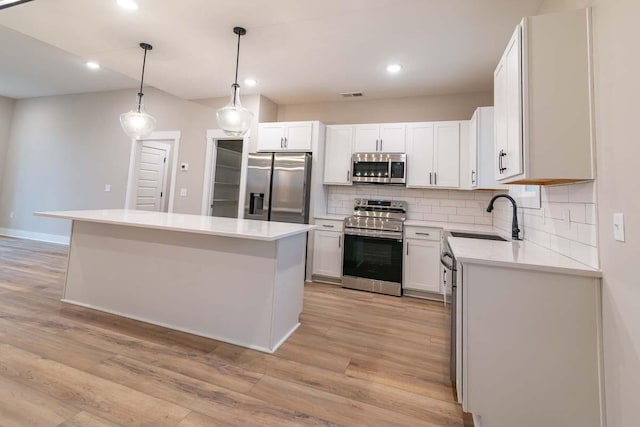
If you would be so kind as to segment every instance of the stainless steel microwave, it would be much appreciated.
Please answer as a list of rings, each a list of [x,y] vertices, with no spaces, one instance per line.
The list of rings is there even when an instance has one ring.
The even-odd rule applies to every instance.
[[[356,153],[352,155],[352,183],[359,183],[382,184],[397,184],[404,185],[406,182],[406,154],[374,153]]]

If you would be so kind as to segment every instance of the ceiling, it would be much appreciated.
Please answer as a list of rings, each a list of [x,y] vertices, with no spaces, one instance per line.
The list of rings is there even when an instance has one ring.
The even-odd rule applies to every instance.
[[[247,35],[242,38],[239,79],[253,77],[259,81],[255,88],[242,88],[243,93],[260,93],[280,104],[337,100],[340,92],[361,91],[369,98],[379,98],[491,91],[493,70],[515,26],[523,16],[535,14],[543,0],[183,0],[177,1],[137,0],[139,11],[121,9],[115,0],[37,0],[0,11],[0,95],[18,98],[134,87],[139,78],[142,56],[138,43],[144,40],[155,47],[148,55],[145,83],[186,99],[226,96],[233,81],[236,43],[232,28],[238,25],[247,27]],[[404,69],[392,77],[384,71],[388,63],[401,63]],[[83,62],[89,59],[98,61],[104,68],[94,73],[86,69]]]

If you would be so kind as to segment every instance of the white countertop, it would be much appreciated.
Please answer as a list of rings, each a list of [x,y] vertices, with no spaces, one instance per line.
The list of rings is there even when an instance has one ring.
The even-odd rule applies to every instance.
[[[88,210],[45,212],[37,212],[33,215],[47,217],[128,226],[202,234],[218,236],[267,241],[272,241],[307,232],[317,227],[313,225],[262,221],[183,214],[120,209],[116,210]]]
[[[446,231],[458,231],[465,232],[470,231],[490,233],[501,234],[496,232],[491,225],[468,224],[462,223],[441,222],[417,220],[405,220],[404,225],[405,226],[429,227],[442,229]]]
[[[457,261],[463,263],[481,264],[505,267],[526,269],[593,277],[602,277],[601,271],[582,264],[572,259],[543,247],[527,241],[494,241],[477,239],[448,237],[448,242]]]

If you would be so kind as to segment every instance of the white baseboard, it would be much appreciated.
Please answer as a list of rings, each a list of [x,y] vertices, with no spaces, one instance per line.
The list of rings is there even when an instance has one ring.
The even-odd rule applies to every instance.
[[[35,232],[23,230],[14,229],[0,228],[0,235],[5,236],[24,239],[31,240],[67,245],[69,245],[70,240],[70,236],[52,234]]]

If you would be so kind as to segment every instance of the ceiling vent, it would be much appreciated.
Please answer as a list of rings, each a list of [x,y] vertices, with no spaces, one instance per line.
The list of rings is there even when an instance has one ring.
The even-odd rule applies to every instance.
[[[341,96],[347,98],[360,97],[364,96],[362,92],[346,92],[344,93],[340,93]]]

